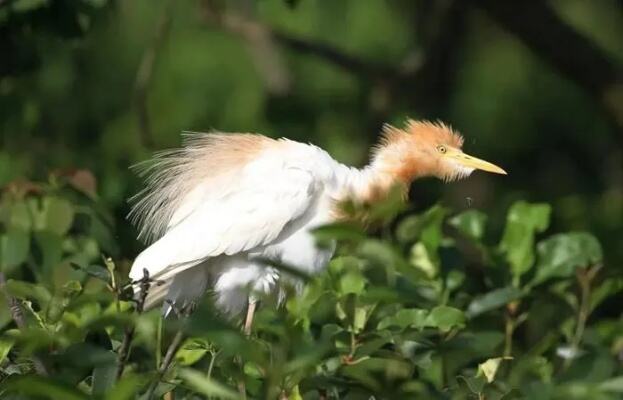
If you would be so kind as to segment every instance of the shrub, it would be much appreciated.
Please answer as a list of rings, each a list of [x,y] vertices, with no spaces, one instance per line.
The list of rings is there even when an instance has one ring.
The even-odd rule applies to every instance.
[[[117,254],[111,218],[99,207],[88,172],[54,175],[47,184],[14,184],[4,190],[0,208],[0,263],[6,303],[2,305],[0,348],[0,397],[10,399],[41,398],[66,399],[125,399],[165,395],[167,399],[242,398],[241,387],[249,398],[330,399],[410,398],[435,399],[558,399],[617,399],[623,395],[621,359],[623,348],[623,323],[604,306],[597,319],[592,317],[604,302],[623,289],[623,278],[604,262],[599,241],[588,232],[546,234],[551,212],[549,205],[518,202],[510,208],[500,240],[487,227],[487,214],[471,209],[457,214],[439,204],[420,214],[403,213],[396,223],[385,223],[374,237],[347,223],[323,227],[317,231],[319,242],[334,238],[339,244],[336,255],[323,275],[297,278],[306,280],[302,293],[290,295],[282,306],[273,307],[274,299],[263,298],[249,338],[242,333],[237,319],[226,318],[213,310],[209,295],[188,318],[161,320],[159,310],[142,311],[127,293],[127,264],[102,257]],[[387,215],[387,204],[377,214]]]

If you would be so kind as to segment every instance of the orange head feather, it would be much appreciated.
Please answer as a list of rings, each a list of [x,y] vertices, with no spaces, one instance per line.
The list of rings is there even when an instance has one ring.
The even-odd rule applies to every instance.
[[[487,162],[465,154],[461,150],[464,142],[463,137],[449,126],[441,122],[417,121],[409,119],[403,129],[388,125],[384,127],[381,141],[374,151],[373,166],[378,169],[380,174],[389,180],[408,183],[419,177],[432,176],[448,181],[462,178],[468,176],[475,168],[497,173],[506,173],[500,168]]]

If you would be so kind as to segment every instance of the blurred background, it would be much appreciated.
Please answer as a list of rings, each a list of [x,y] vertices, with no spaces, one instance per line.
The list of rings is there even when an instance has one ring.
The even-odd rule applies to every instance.
[[[51,172],[87,169],[95,176],[100,202],[114,213],[120,255],[131,259],[141,247],[133,228],[124,218],[128,211],[127,198],[139,190],[141,181],[129,168],[155,151],[180,145],[181,131],[211,131],[256,132],[318,144],[344,163],[363,166],[384,122],[400,125],[406,118],[443,119],[466,136],[465,150],[502,166],[510,173],[505,177],[477,173],[468,180],[448,185],[432,179],[417,181],[411,192],[412,208],[421,210],[440,200],[457,211],[473,207],[486,211],[501,228],[507,207],[516,199],[548,202],[554,206],[552,230],[590,230],[603,242],[609,264],[623,263],[623,2],[615,0],[576,0],[501,2],[494,0],[259,0],[255,1],[159,0],[110,1],[104,0],[0,0],[0,186],[18,180],[46,181]]]

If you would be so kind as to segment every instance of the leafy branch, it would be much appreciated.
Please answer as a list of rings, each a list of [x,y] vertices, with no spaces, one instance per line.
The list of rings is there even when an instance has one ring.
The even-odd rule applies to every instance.
[[[8,292],[6,288],[6,278],[4,273],[0,271],[0,291],[4,292],[8,307],[13,320],[18,328],[18,329],[23,330],[27,328],[27,325],[19,301]],[[39,357],[32,354],[31,358],[35,369],[38,374],[42,376],[48,376],[49,374],[45,365]]]

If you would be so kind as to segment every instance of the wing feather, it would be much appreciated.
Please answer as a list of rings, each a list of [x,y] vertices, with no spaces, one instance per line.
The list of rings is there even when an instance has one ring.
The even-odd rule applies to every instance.
[[[207,192],[212,196],[222,195],[219,191],[226,192],[231,189],[231,182],[236,182],[245,165],[251,162],[268,149],[277,147],[284,142],[254,134],[228,134],[216,133],[189,133],[185,134],[182,148],[156,153],[153,159],[139,164],[133,168],[145,179],[146,188],[129,200],[133,205],[129,218],[139,227],[139,239],[150,243],[160,238],[173,226],[189,215],[206,196]]]
[[[289,165],[278,158],[264,155],[244,166],[236,181],[219,182],[227,186],[227,190],[216,188],[213,182],[202,187],[188,199],[188,204],[180,204],[177,209],[182,211],[169,217],[169,227],[164,235],[139,255],[133,264],[130,274],[131,279],[141,279],[143,269],[147,269],[151,277],[157,279],[166,279],[210,257],[235,254],[260,248],[286,237],[298,229],[313,210],[322,188],[315,179],[312,171]]]

